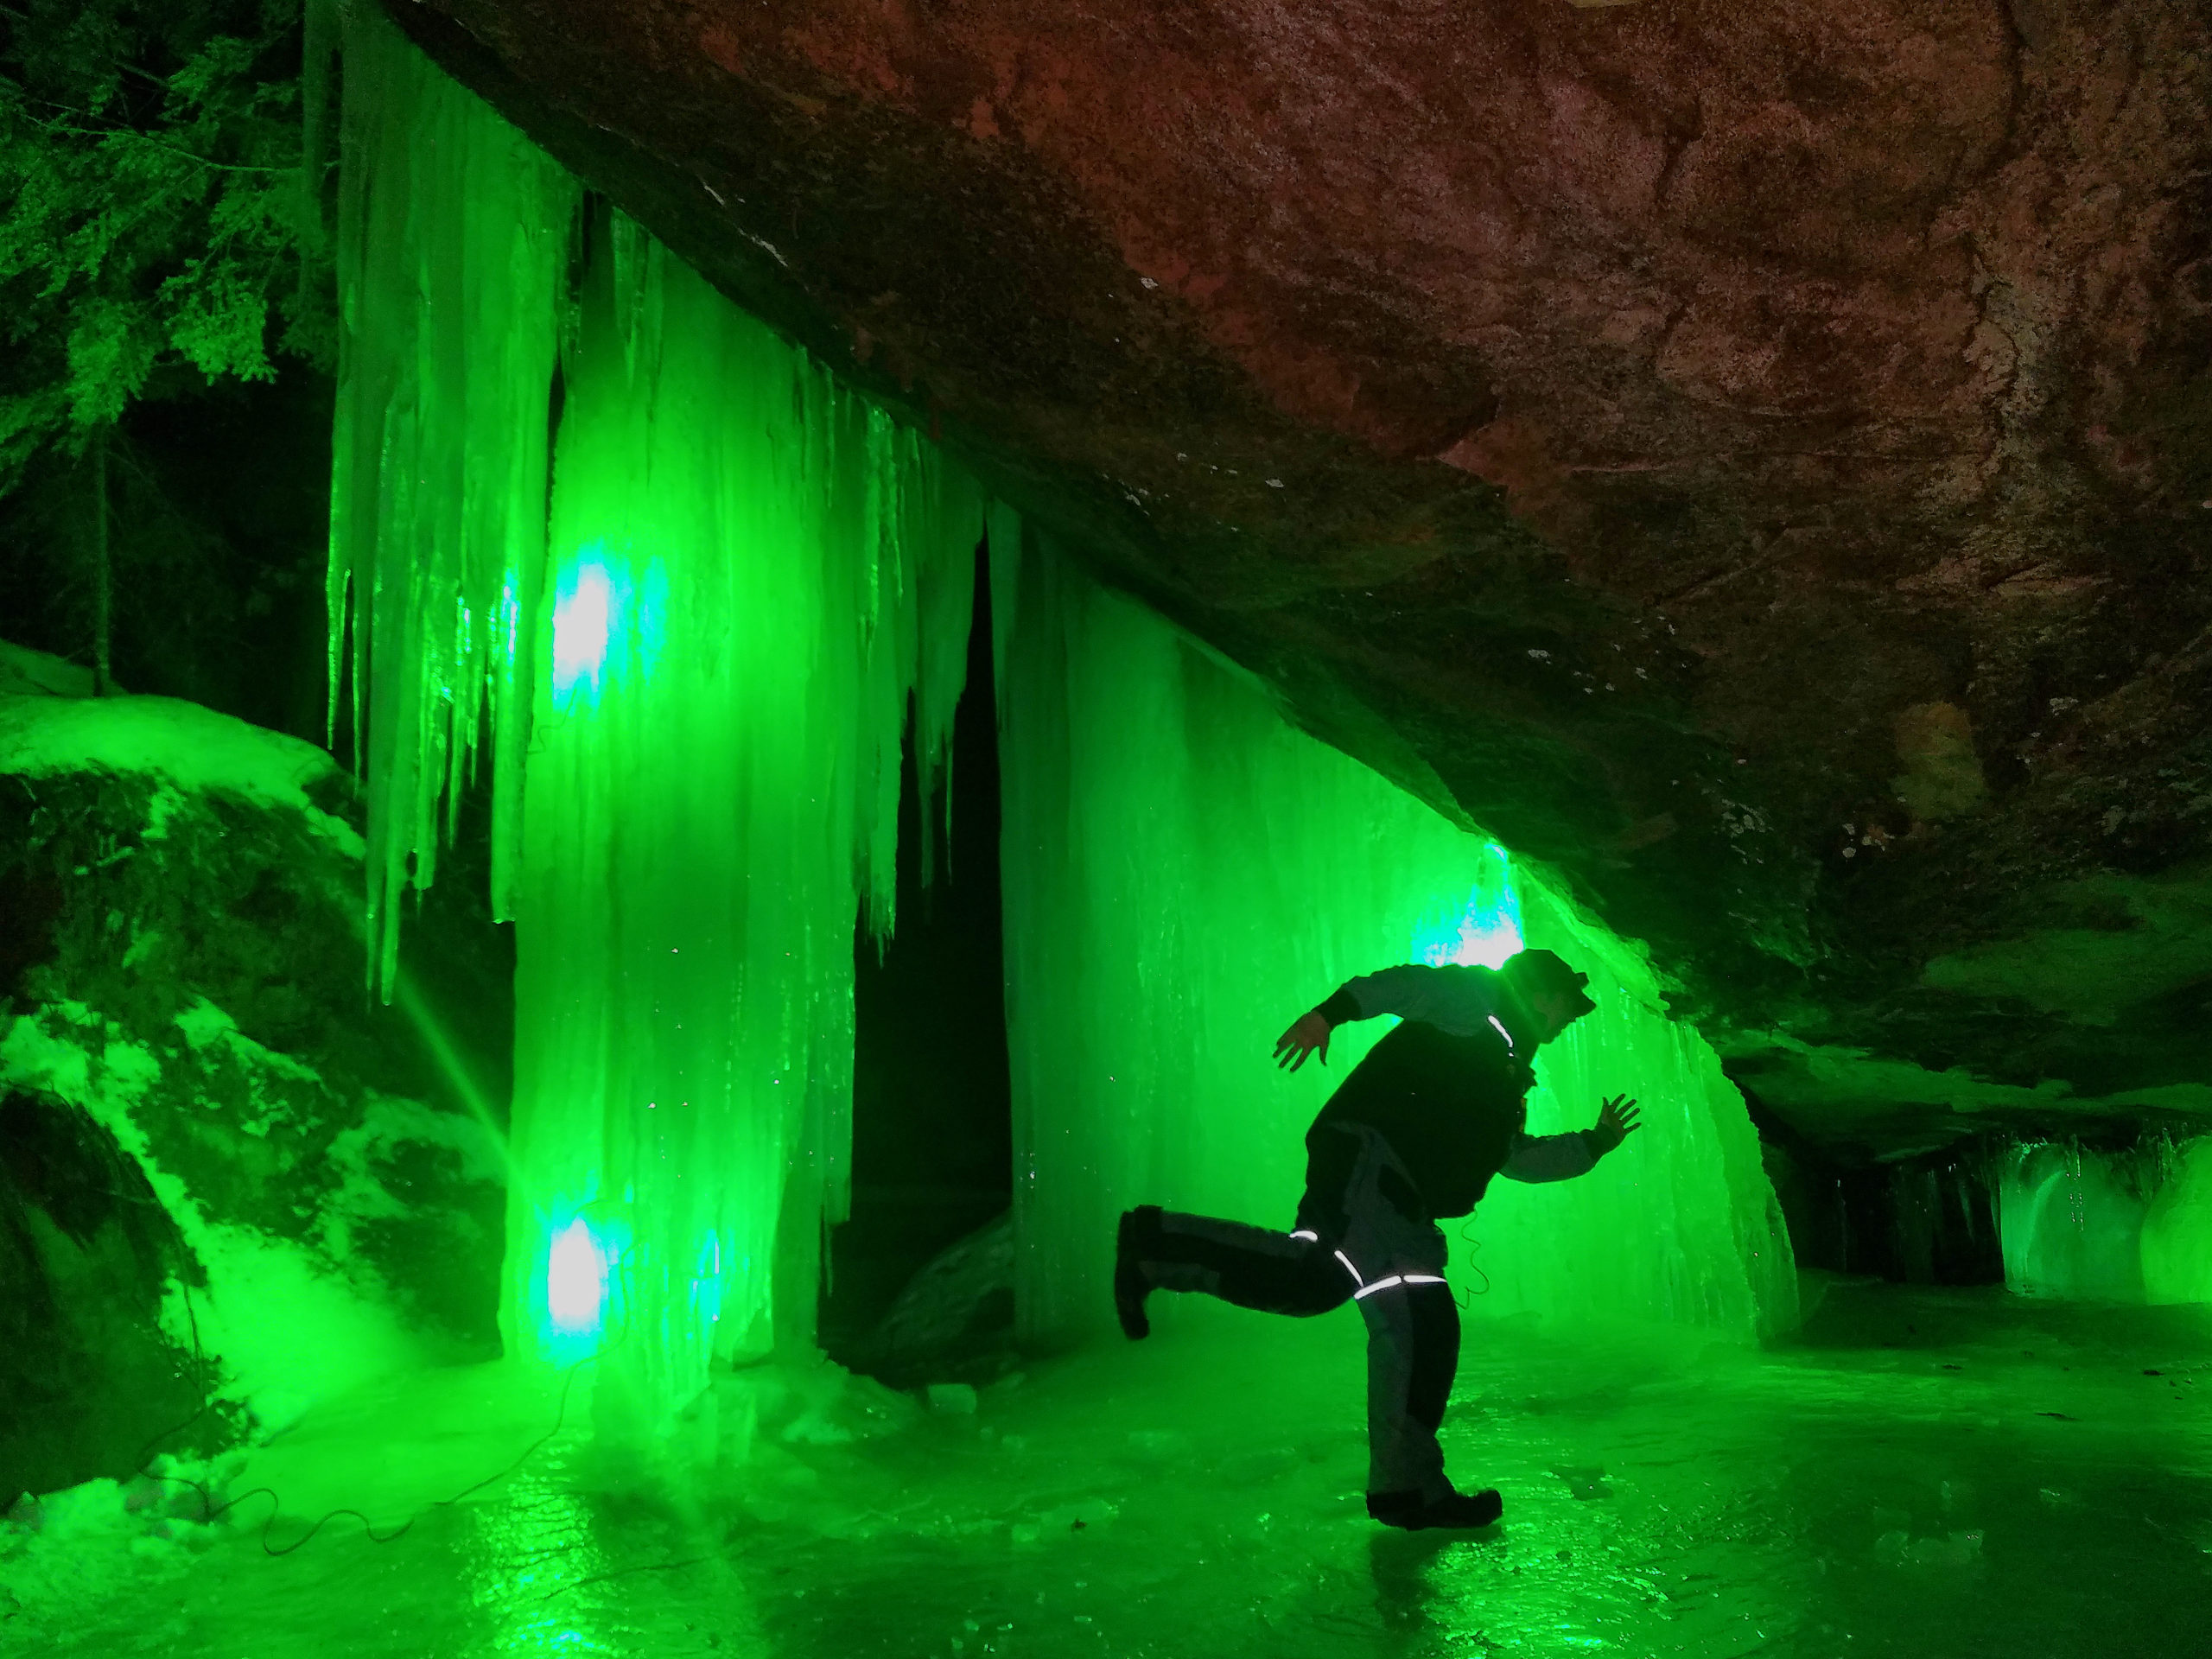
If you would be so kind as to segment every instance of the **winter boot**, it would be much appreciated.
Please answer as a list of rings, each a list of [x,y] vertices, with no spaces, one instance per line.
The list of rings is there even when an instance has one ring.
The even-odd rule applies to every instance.
[[[1367,1503],[1370,1516],[1382,1523],[1411,1531],[1433,1529],[1474,1529],[1495,1524],[1502,1516],[1502,1497],[1495,1489],[1487,1489],[1471,1495],[1454,1491],[1437,1500],[1424,1502],[1418,1491],[1369,1494]]]
[[[1150,1327],[1144,1304],[1152,1287],[1141,1267],[1141,1255],[1145,1247],[1160,1237],[1160,1207],[1147,1205],[1124,1212],[1119,1220],[1113,1289],[1116,1312],[1123,1333],[1132,1341],[1147,1337]]]

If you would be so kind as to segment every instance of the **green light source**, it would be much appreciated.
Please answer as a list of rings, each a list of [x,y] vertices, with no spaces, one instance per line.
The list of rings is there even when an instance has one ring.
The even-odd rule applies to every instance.
[[[1463,903],[1443,907],[1438,919],[1426,920],[1414,930],[1409,959],[1433,965],[1452,964],[1497,967],[1524,948],[1518,905],[1513,886],[1508,853],[1499,843],[1489,842],[1479,850],[1480,871]]]
[[[578,555],[564,567],[556,594],[553,616],[552,689],[556,699],[565,705],[587,682],[593,699],[596,701],[617,609],[613,582],[599,548]]]
[[[665,560],[647,559],[641,572],[605,538],[592,539],[562,563],[556,583],[551,618],[550,694],[555,709],[565,714],[598,707],[611,683],[625,672],[650,673],[667,635],[668,572]]]
[[[546,1279],[546,1301],[550,1326],[556,1338],[596,1337],[601,1329],[607,1295],[609,1262],[606,1253],[587,1223],[579,1216],[554,1235],[549,1254]]]

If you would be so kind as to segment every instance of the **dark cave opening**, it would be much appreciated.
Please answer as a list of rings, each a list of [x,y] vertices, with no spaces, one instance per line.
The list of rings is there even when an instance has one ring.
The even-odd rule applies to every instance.
[[[820,1308],[819,1342],[839,1362],[907,1382],[973,1370],[1009,1343],[1013,1294],[988,1263],[1009,1255],[996,1221],[1007,1212],[1012,1193],[1012,1113],[1004,995],[999,772],[988,560],[979,547],[966,681],[957,709],[950,772],[950,835],[944,832],[944,794],[922,802],[911,715],[904,745],[898,843],[896,931],[880,952],[863,925],[856,942],[851,1212],[831,1233]],[[880,1327],[916,1273],[948,1249],[983,1231],[967,1268],[945,1286],[949,1298],[904,1343],[887,1340]],[[924,810],[938,815],[940,853],[933,881],[924,885],[921,854]]]

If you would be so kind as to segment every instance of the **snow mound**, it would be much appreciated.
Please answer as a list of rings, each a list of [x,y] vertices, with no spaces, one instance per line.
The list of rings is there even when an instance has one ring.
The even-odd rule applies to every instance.
[[[0,696],[33,695],[69,697],[90,697],[94,692],[94,677],[92,671],[60,658],[0,640]]]
[[[300,739],[267,730],[186,700],[143,696],[88,696],[89,675],[59,658],[0,643],[0,774],[43,777],[94,770],[157,775],[185,792],[225,791],[263,805],[295,810],[352,857],[362,856],[363,842],[351,826],[314,804],[307,789],[337,774],[337,765],[326,752]]]

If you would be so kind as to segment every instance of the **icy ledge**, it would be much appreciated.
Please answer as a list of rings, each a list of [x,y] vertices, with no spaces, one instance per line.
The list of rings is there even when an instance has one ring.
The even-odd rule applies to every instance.
[[[352,859],[363,856],[363,839],[351,825],[315,804],[309,789],[340,779],[339,768],[326,752],[302,740],[264,729],[188,701],[148,696],[92,696],[89,673],[60,658],[0,642],[0,773],[36,778],[91,771],[156,775],[181,791],[233,793],[261,805],[297,810],[315,830]],[[176,798],[159,791],[151,805],[147,836],[158,840]]]

